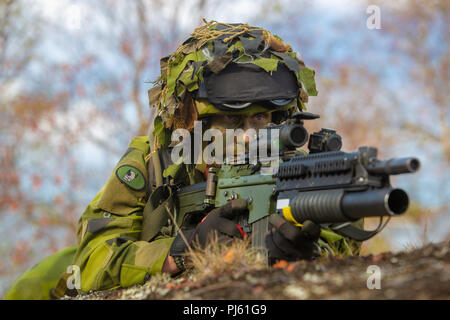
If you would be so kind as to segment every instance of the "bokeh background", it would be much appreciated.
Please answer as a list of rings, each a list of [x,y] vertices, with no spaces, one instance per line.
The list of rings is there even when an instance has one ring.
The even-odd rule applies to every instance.
[[[324,127],[335,128],[343,136],[345,151],[354,151],[360,144],[379,147],[379,157],[417,156],[423,164],[420,173],[393,178],[393,183],[409,192],[412,202],[405,216],[393,219],[383,232],[363,245],[363,254],[413,249],[430,242],[448,241],[450,221],[448,202],[450,198],[449,30],[450,2],[445,0],[427,1],[382,1],[198,0],[0,0],[0,298],[17,276],[47,256],[67,246],[76,244],[76,223],[87,205],[106,181],[112,169],[134,136],[145,135],[153,113],[148,106],[147,91],[159,74],[159,59],[171,52],[205,19],[226,22],[242,22],[267,28],[290,43],[307,65],[315,69],[319,95],[310,99],[308,111],[321,114],[321,118],[307,125],[310,132]],[[373,19],[378,10],[380,21],[379,29]],[[368,228],[375,227],[377,221],[369,221]]]

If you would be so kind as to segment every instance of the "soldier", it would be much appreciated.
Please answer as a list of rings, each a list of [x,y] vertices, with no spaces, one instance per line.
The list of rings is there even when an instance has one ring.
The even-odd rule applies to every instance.
[[[154,274],[165,272],[174,275],[184,270],[185,262],[182,255],[187,249],[187,245],[180,235],[175,236],[176,228],[172,222],[170,212],[173,208],[175,195],[169,185],[191,185],[205,180],[208,166],[205,162],[174,164],[170,162],[170,151],[174,144],[170,139],[173,130],[184,129],[192,133],[196,121],[201,121],[203,129],[214,128],[223,132],[227,129],[259,129],[271,123],[280,123],[295,111],[304,110],[309,96],[317,94],[314,81],[314,74],[283,40],[263,29],[243,24],[226,24],[212,21],[194,30],[191,36],[175,52],[161,60],[161,74],[154,87],[149,90],[150,106],[156,108],[156,116],[149,136],[134,138],[107,181],[80,218],[77,231],[78,247],[72,263],[81,269],[80,287],[70,291],[67,287],[70,274],[64,273],[51,295],[57,298],[67,294],[124,287],[143,283]],[[282,220],[265,239],[271,259],[312,259],[314,246],[318,239],[320,228],[312,223],[300,229]],[[211,232],[219,232],[221,240],[245,237],[245,232],[230,219],[247,208],[245,201],[235,201],[211,211],[195,228],[184,235],[190,243],[194,239],[204,246]]]

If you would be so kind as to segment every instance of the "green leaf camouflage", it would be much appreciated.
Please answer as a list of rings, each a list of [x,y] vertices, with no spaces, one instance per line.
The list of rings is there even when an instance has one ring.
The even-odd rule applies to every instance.
[[[170,56],[162,58],[160,62],[161,74],[155,82],[155,87],[149,90],[150,105],[156,108],[159,120],[155,120],[155,129],[154,133],[158,138],[161,146],[165,146],[166,137],[174,127],[174,123],[170,120],[179,107],[183,105],[186,94],[199,89],[199,83],[204,80],[204,75],[210,73],[218,73],[230,63],[242,64],[247,63],[256,65],[269,73],[276,71],[279,63],[285,64],[296,76],[301,90],[304,94],[298,97],[300,103],[298,107],[304,111],[308,96],[317,95],[314,78],[314,71],[306,67],[303,61],[298,58],[298,54],[292,50],[291,46],[275,35],[264,29],[246,24],[229,24],[213,21],[205,22],[205,24],[195,29],[190,38],[178,47]],[[168,129],[168,133],[162,128]]]

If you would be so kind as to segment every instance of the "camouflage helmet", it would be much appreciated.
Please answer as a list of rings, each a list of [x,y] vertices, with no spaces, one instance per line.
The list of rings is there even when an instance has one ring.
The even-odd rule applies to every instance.
[[[308,68],[287,43],[277,36],[264,29],[244,24],[229,24],[212,21],[208,22],[204,21],[206,25],[196,28],[189,38],[170,55],[160,59],[161,75],[155,82],[155,86],[148,91],[150,106],[157,109],[154,125],[155,129],[154,133],[157,137],[161,146],[165,145],[171,131],[180,128],[192,130],[195,120],[207,115],[228,113],[235,114],[245,113],[249,105],[262,100],[265,104],[256,104],[264,111],[304,109],[309,96],[317,95],[314,78],[314,71]]]

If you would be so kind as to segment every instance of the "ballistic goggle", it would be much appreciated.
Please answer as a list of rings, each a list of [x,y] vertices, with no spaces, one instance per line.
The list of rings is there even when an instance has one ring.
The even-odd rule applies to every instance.
[[[296,76],[282,63],[278,64],[277,70],[270,73],[255,65],[246,63],[247,64],[231,64],[218,73],[212,73],[204,78],[204,81],[199,83],[199,88],[196,94],[196,99],[206,99],[218,109],[226,111],[238,111],[247,108],[253,103],[259,103],[271,109],[277,109],[293,102],[298,96],[300,90],[298,85]]]

